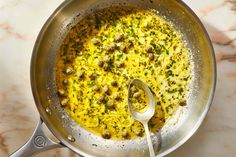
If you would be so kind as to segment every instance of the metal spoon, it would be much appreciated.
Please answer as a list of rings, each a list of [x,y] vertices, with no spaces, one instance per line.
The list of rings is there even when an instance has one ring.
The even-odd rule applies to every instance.
[[[155,112],[155,101],[152,93],[149,88],[144,82],[139,79],[135,78],[129,83],[128,92],[128,107],[132,117],[142,123],[144,127],[149,149],[150,157],[155,157],[155,154],[153,146],[151,139],[149,130],[148,125],[149,120],[151,119]],[[135,111],[130,100],[130,88],[133,86],[131,85],[136,85],[143,89],[148,97],[148,103],[149,103],[146,110],[143,112],[141,112]]]

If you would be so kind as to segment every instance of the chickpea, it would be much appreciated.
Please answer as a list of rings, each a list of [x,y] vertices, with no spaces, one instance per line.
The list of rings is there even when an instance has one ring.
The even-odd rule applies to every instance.
[[[130,89],[131,93],[134,93],[138,91],[138,89],[134,86],[133,85]]]
[[[136,135],[141,136],[142,136],[142,131],[139,129],[135,129],[134,132]]]
[[[116,65],[118,68],[124,67],[124,62],[118,61],[117,60]]]
[[[117,87],[118,86],[118,82],[116,81],[112,81],[111,84],[112,86]]]
[[[79,79],[83,79],[84,77],[84,72],[78,72],[78,77]]]
[[[135,92],[133,95],[134,98],[140,98],[141,97],[141,93],[139,92]]]
[[[101,89],[97,86],[99,85],[95,85],[93,89],[93,90],[97,92]]]
[[[109,95],[110,94],[110,90],[108,86],[106,84],[103,88],[104,92]]]
[[[65,85],[68,85],[68,81],[69,80],[65,79],[61,82]]]
[[[66,106],[68,104],[69,100],[70,99],[64,98],[61,102],[62,107],[63,106]]]
[[[115,109],[115,104],[113,100],[109,100],[107,103],[108,110],[109,109]]]
[[[73,69],[71,67],[67,67],[64,72],[66,72],[64,73],[69,75],[73,73]]]
[[[147,53],[153,53],[153,51],[152,47],[146,47],[145,49]]]
[[[128,138],[129,137],[129,133],[125,130],[123,131],[122,132],[122,137],[124,138]]]
[[[115,93],[113,96],[115,100],[120,100],[122,98],[118,95],[120,94]]]
[[[98,101],[99,105],[100,104],[105,102],[105,97],[106,96],[103,95],[99,96]]]
[[[119,41],[123,40],[124,36],[124,34],[120,33],[122,34],[120,34],[115,37],[115,41],[119,42]]]
[[[126,45],[127,48],[129,48],[135,45],[133,43],[130,39],[129,41]]]
[[[110,70],[110,65],[107,63],[106,62],[103,66],[103,69],[106,71]]]
[[[92,38],[91,41],[94,45],[96,45],[100,43],[98,39],[96,38]]]
[[[60,96],[64,96],[65,94],[65,90],[64,89],[60,89],[59,88],[58,93]]]
[[[154,54],[152,53],[150,54],[149,55],[149,60],[154,60]]]
[[[107,63],[111,63],[112,62],[112,58],[108,55],[107,54],[104,58],[104,62]]]
[[[104,63],[102,60],[99,60],[98,62],[98,66],[101,67],[103,67]]]
[[[185,100],[180,102],[180,106],[186,106],[186,101]]]
[[[90,72],[89,75],[88,75],[91,80],[95,80],[96,78],[96,74],[94,72]]]
[[[127,52],[127,48],[125,44],[121,44],[119,47],[121,51],[126,52]]]
[[[112,51],[116,49],[116,44],[113,43],[111,44],[110,45],[105,47],[105,50],[108,51]]]
[[[102,137],[105,139],[110,139],[111,137],[111,135],[109,131],[105,130],[104,132],[103,130]]]

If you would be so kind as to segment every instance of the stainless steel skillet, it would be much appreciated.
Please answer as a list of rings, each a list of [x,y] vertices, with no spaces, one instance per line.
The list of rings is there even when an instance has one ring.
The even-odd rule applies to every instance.
[[[85,16],[96,10],[113,5],[126,6],[126,5],[141,8],[149,8],[157,10],[160,14],[173,23],[176,29],[180,31],[187,46],[190,50],[190,54],[193,66],[193,80],[188,101],[186,106],[179,109],[174,117],[164,126],[160,132],[152,135],[156,149],[156,155],[163,156],[175,150],[191,137],[201,124],[208,111],[213,98],[216,81],[216,68],[214,54],[212,46],[208,36],[203,26],[195,14],[180,0],[87,0],[67,0],[58,7],[45,24],[38,37],[34,48],[31,63],[31,82],[32,90],[36,105],[40,114],[40,119],[36,130],[31,138],[24,146],[10,156],[13,157],[23,157],[30,156],[44,150],[65,146],[77,153],[83,156],[120,157],[127,157],[148,156],[148,149],[145,138],[137,139],[133,140],[119,141],[106,140],[88,132],[75,123],[60,106],[56,90],[54,69],[55,71],[55,62],[59,48],[64,38],[72,26]],[[52,141],[42,132],[42,125],[43,121],[60,142],[59,144]]]

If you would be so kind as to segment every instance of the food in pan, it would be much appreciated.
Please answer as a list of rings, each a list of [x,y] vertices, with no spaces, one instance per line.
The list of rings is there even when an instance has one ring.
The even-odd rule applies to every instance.
[[[142,113],[146,111],[149,106],[149,101],[148,96],[146,92],[143,87],[140,87],[142,86],[135,84],[131,84],[130,82],[130,88],[128,88],[129,91],[128,96],[128,100],[130,103],[131,108],[136,112],[138,112]],[[134,89],[136,90],[133,90]]]
[[[150,129],[153,132],[158,131],[175,112],[181,106],[186,105],[187,94],[189,90],[189,85],[191,78],[190,58],[188,50],[185,46],[181,38],[181,34],[175,30],[173,25],[162,17],[157,12],[150,10],[145,10],[128,7],[112,7],[99,10],[86,16],[75,25],[70,31],[62,43],[56,66],[56,83],[61,105],[76,122],[86,129],[106,139],[113,139],[122,140],[135,138],[143,136],[144,132],[143,126],[137,121],[132,119],[128,111],[127,101],[128,85],[130,80],[134,78],[138,78],[145,82],[150,88],[154,95],[156,100],[156,113],[149,123]],[[133,89],[133,97],[138,100],[142,94],[135,86]],[[145,104],[141,105],[137,109],[142,109]]]

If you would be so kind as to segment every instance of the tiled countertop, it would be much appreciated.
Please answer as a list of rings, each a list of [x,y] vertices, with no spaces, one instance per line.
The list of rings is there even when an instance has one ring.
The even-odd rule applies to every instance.
[[[0,0],[0,156],[5,157],[22,145],[31,135],[36,125],[39,116],[33,100],[31,92],[29,76],[31,53],[38,33],[46,20],[54,10],[63,0],[55,0],[51,1],[45,0]],[[169,157],[230,157],[235,156],[236,152],[236,1],[230,0],[209,0],[205,1],[193,0],[184,0],[195,12],[198,15],[205,26],[212,40],[217,60],[218,75],[216,92],[214,100],[210,110],[206,118],[196,134],[182,146],[177,150],[169,155]],[[64,149],[55,149],[36,155],[39,157],[49,156],[56,157],[70,157],[77,156],[66,148]]]

